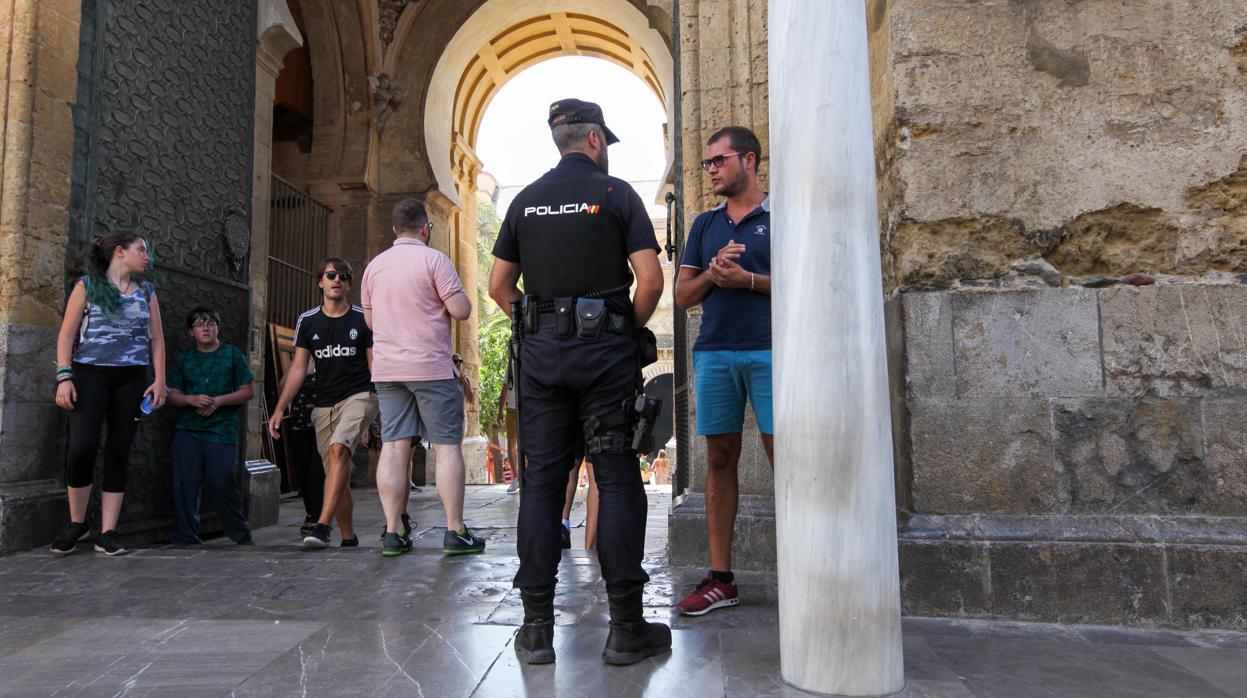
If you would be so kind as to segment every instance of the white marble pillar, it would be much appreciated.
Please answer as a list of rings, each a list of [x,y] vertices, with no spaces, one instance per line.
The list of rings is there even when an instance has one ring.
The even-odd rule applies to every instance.
[[[873,147],[865,0],[769,0],[769,58],[773,240],[773,298],[777,533],[782,677],[789,683],[807,691],[844,696],[884,696],[904,688],[892,455]]]

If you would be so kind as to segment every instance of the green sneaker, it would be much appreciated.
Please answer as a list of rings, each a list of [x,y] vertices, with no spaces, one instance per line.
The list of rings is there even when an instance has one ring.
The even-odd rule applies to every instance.
[[[386,532],[383,537],[383,544],[382,555],[388,557],[392,557],[401,555],[411,550],[412,546],[410,539],[398,533]]]
[[[450,555],[474,554],[483,552],[486,544],[484,539],[477,536],[465,526],[461,532],[446,531],[443,542],[443,554]]]

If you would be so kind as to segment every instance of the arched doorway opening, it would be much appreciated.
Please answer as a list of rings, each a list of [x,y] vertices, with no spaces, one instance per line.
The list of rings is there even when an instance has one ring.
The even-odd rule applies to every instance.
[[[647,83],[616,64],[594,58],[568,56],[542,61],[523,70],[496,93],[481,121],[475,151],[485,167],[474,189],[478,225],[478,267],[482,276],[478,285],[482,397],[481,432],[501,450],[504,413],[495,406],[507,361],[503,338],[509,334],[507,318],[488,296],[484,286],[494,258],[490,254],[508,208],[522,189],[554,166],[560,159],[546,123],[547,106],[570,96],[600,104],[608,123],[621,140],[610,148],[609,173],[629,183],[647,206],[652,239],[661,246],[665,242],[667,208],[659,203],[664,189],[666,110]],[[670,294],[664,294],[650,324],[664,350],[673,343],[673,304]],[[667,417],[662,444],[670,438],[671,386],[663,398]],[[669,288],[673,269],[664,255],[660,259]]]
[[[479,230],[475,204],[478,178],[484,166],[476,151],[484,114],[500,89],[518,74],[539,63],[563,56],[584,56],[606,60],[628,71],[651,90],[672,123],[674,99],[674,70],[671,50],[634,3],[626,0],[489,0],[464,21],[441,53],[428,84],[423,105],[425,149],[436,187],[427,197],[432,214],[443,219],[448,238],[442,241],[466,288],[476,287],[478,275],[476,256]],[[465,359],[465,370],[477,374],[481,361],[478,340],[480,312],[478,307],[471,318],[455,326],[455,346]],[[664,185],[673,180],[674,159],[671,141],[667,138],[664,155],[652,175]],[[468,427],[470,434],[479,432],[478,414],[472,413]],[[400,22],[394,41],[402,41],[410,28]]]

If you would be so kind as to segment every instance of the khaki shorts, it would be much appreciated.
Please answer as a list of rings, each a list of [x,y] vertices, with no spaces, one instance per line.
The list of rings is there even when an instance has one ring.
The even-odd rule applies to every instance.
[[[376,393],[362,392],[351,396],[329,407],[316,407],[311,412],[311,419],[316,433],[317,447],[327,470],[328,464],[328,450],[332,444],[341,444],[352,452],[363,431],[375,420],[379,409]]]

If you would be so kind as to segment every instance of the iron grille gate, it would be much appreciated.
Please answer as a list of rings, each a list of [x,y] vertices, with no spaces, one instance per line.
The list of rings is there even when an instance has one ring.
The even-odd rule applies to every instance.
[[[318,262],[326,256],[328,249],[330,209],[326,206],[279,177],[273,176],[270,209],[270,240],[268,262],[269,295],[268,299],[267,322],[292,329],[300,314],[320,304],[320,292],[316,284]]]

